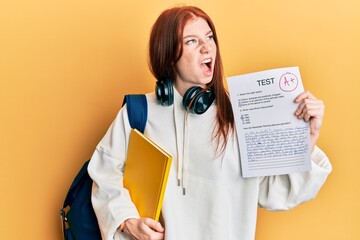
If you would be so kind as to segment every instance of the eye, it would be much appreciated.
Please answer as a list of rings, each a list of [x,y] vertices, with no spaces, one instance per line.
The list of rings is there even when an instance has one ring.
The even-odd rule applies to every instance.
[[[206,39],[210,40],[214,40],[214,35],[210,35],[206,37],[208,38]]]
[[[198,41],[195,39],[190,39],[184,42],[186,43],[184,44],[189,45],[194,44]]]

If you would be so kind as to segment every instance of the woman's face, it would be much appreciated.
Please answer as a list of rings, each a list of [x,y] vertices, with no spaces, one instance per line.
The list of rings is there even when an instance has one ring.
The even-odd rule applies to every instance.
[[[175,66],[176,76],[175,83],[175,87],[182,96],[190,87],[195,86],[205,87],[212,80],[217,48],[213,37],[213,33],[208,24],[203,18],[197,17],[187,22],[184,28],[182,42],[183,52],[181,57]]]

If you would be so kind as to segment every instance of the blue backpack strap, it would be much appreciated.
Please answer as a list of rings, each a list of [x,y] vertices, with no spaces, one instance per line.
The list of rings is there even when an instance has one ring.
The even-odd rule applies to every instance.
[[[126,103],[127,110],[128,114],[128,118],[130,123],[130,127],[138,129],[140,132],[144,133],[145,128],[147,120],[148,112],[147,100],[145,95],[143,94],[131,94],[129,95],[125,95],[123,103],[123,105]]]
[[[62,218],[64,240],[101,240],[101,235],[96,216],[91,203],[91,198],[92,180],[87,171],[88,162],[87,160],[73,181],[67,194],[62,208],[60,210],[60,214]],[[142,94],[138,95],[126,95],[122,104],[127,104],[128,117],[131,127],[137,129],[142,132],[144,132],[147,120],[148,109],[147,104],[146,96]],[[70,209],[64,209],[70,206]]]

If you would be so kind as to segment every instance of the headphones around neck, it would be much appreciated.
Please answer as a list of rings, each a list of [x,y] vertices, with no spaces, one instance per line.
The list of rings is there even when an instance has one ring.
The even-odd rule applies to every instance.
[[[183,101],[182,101],[184,108],[192,113],[198,114],[202,114],[207,111],[207,110],[211,105],[215,99],[215,95],[213,91],[209,89],[209,90],[204,89],[198,86],[190,87],[186,92],[183,97]],[[156,97],[158,103],[164,106],[169,106],[173,104],[174,98],[173,87],[171,79],[166,79],[162,81],[157,81],[155,89]]]

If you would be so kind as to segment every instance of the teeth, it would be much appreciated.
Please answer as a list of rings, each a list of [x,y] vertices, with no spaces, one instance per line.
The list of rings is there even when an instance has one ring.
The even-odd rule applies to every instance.
[[[204,64],[212,62],[211,61],[211,59],[207,59],[201,62]]]

